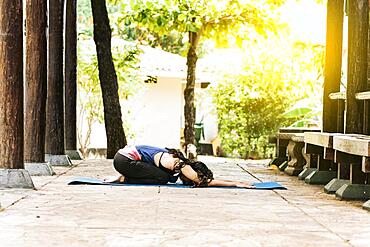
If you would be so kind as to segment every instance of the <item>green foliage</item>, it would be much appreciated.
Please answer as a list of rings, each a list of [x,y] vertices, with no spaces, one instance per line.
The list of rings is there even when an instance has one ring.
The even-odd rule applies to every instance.
[[[321,125],[322,105],[319,99],[312,95],[311,97],[308,97],[298,101],[282,115],[286,118],[294,122],[289,127],[318,127]]]
[[[267,39],[259,39],[258,44],[251,42],[245,42],[245,52],[246,56],[245,67],[245,72],[241,77],[227,78],[214,89],[214,96],[219,122],[219,132],[222,142],[222,149],[225,155],[244,157],[267,157],[267,141],[269,136],[275,134],[280,127],[293,125],[301,126],[305,123],[311,123],[318,119],[304,119],[317,116],[320,102],[319,98],[322,82],[322,61],[324,49],[308,44],[286,43],[286,39],[280,39],[272,36]],[[276,45],[274,47],[267,45],[272,42]],[[317,58],[317,63],[313,63],[313,58]],[[316,102],[315,107],[310,103]]]
[[[137,42],[143,45],[158,48],[171,53],[182,55],[186,54],[187,46],[185,39],[183,34],[176,31],[172,31],[167,34],[159,35],[158,33],[152,32],[146,27],[142,27],[120,26],[118,29],[123,38],[128,41]]]
[[[221,137],[223,150],[227,155],[235,155],[243,157],[248,157],[251,151],[255,151],[260,141],[271,133],[271,130],[276,130],[285,119],[280,114],[286,109],[288,102],[281,89],[274,87],[266,91],[263,84],[258,85],[252,80],[256,78],[241,77],[232,83],[227,81],[219,85],[215,93],[215,97],[217,106],[217,111],[219,119],[219,133]],[[254,76],[259,78],[258,72]],[[267,86],[274,86],[273,82]]]
[[[77,12],[78,20],[78,35],[80,39],[92,38],[93,36],[93,22],[91,4],[90,0],[80,0],[78,1],[77,2],[77,8],[78,14]]]
[[[321,126],[322,106],[322,97],[323,75],[325,47],[321,45],[309,44],[311,43],[296,42],[294,45],[293,55],[299,62],[299,68],[298,70],[302,78],[305,82],[305,89],[301,98],[293,104],[293,106],[284,113],[284,116],[294,122],[289,127],[310,127],[314,126],[318,127]],[[296,89],[300,91],[300,88]]]
[[[128,41],[137,42],[143,45],[148,45],[152,47],[158,47],[166,51],[177,54],[185,54],[187,47],[183,34],[175,31],[176,30],[166,33],[157,33],[150,30],[146,27],[133,25],[126,16],[126,9],[129,1],[125,0],[113,0],[107,2],[107,9],[109,14],[111,29],[112,27],[112,35]],[[93,23],[91,7],[91,0],[78,0],[78,19],[79,39],[88,39],[93,37]]]
[[[91,4],[91,0],[77,0],[78,29],[78,33],[79,39],[89,39],[93,38],[93,22]],[[120,6],[117,3],[117,1],[108,1],[107,4],[107,10],[109,15],[110,23],[112,30],[112,36],[120,35],[117,31],[116,23],[118,23],[117,19],[121,16],[120,12],[121,12]]]
[[[251,26],[260,33],[266,34],[266,30],[276,31],[278,26],[277,20],[271,11],[285,1],[281,0],[268,0],[254,1],[232,0],[228,1],[220,0],[168,0],[164,1],[140,0],[132,1],[128,5],[127,1],[123,1],[122,8],[124,10],[120,19],[121,28],[130,29],[135,28],[138,33],[142,33],[153,34],[145,36],[150,38],[163,36],[167,36],[175,31],[177,36],[181,33],[196,32],[205,38],[212,38],[218,41],[218,44],[226,47],[229,42],[229,35],[235,36],[239,43],[246,35],[244,25]]]

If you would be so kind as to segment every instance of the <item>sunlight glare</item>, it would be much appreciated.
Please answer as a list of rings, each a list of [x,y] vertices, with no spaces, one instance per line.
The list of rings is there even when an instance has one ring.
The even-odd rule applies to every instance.
[[[320,44],[325,44],[326,20],[326,8],[325,4],[319,4],[312,0],[305,0],[301,1],[289,0],[282,8],[281,12],[283,21],[288,22],[291,29],[292,36],[299,40],[304,41],[309,41],[313,43]]]

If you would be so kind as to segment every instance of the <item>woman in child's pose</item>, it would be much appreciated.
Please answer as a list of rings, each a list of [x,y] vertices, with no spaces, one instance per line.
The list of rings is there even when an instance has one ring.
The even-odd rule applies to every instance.
[[[119,182],[133,184],[166,184],[169,182],[175,183],[179,177],[182,180],[184,184],[193,185],[197,187],[216,186],[253,188],[253,186],[248,183],[235,181],[221,180],[214,179],[212,171],[202,162],[187,159],[180,151],[173,149],[167,149],[144,145],[138,145],[136,146],[127,146],[117,152],[114,158],[113,164],[116,171],[118,171],[121,175],[117,178],[112,179],[105,182]]]

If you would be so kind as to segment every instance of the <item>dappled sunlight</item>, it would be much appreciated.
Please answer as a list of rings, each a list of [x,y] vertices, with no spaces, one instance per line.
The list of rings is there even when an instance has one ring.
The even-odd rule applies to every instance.
[[[288,23],[291,31],[291,35],[296,39],[302,41],[312,42],[312,43],[324,45],[326,36],[325,37],[326,25],[325,26],[326,18],[326,6],[315,1],[308,0],[302,1],[289,0],[281,9],[281,14],[282,20]]]

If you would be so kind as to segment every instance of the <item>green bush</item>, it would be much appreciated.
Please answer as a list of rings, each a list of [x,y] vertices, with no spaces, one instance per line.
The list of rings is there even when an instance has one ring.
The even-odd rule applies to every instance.
[[[228,82],[220,84],[215,92],[215,96],[219,121],[219,132],[222,142],[222,149],[226,155],[231,156],[250,157],[253,153],[257,153],[259,157],[265,153],[264,146],[267,137],[275,132],[281,125],[290,124],[282,115],[289,105],[290,101],[283,92],[283,88],[278,87],[273,82],[269,85],[258,84],[253,80],[243,76],[232,83]]]
[[[290,45],[283,41],[279,44],[279,40],[274,40],[275,48],[268,45],[270,40],[264,42],[260,40],[259,45],[255,43],[246,49],[246,57],[244,75],[229,76],[213,90],[213,95],[216,106],[219,123],[219,135],[221,139],[221,147],[223,155],[246,158],[260,158],[272,156],[272,150],[268,145],[268,137],[277,133],[279,127],[290,126],[303,118],[311,116],[313,112],[311,109],[302,108],[300,114],[296,114],[291,107],[300,100],[309,98],[314,105],[320,105],[320,101],[317,96],[322,94],[316,92],[321,90],[322,80],[322,62],[324,49],[310,44],[294,43]],[[315,57],[320,62],[314,62]]]

